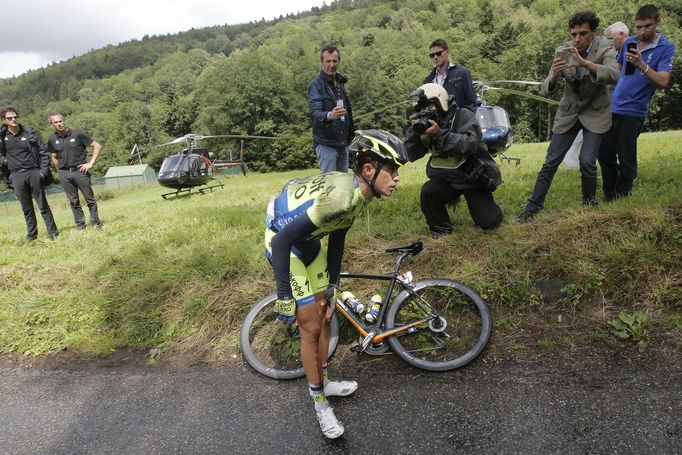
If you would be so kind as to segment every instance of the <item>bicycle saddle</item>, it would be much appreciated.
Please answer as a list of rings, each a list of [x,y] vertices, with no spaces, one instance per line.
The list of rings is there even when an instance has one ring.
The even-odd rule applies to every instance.
[[[388,253],[396,253],[394,252],[403,253],[407,253],[411,255],[415,255],[423,250],[423,243],[420,241],[418,241],[411,244],[412,245],[391,248],[384,250]]]

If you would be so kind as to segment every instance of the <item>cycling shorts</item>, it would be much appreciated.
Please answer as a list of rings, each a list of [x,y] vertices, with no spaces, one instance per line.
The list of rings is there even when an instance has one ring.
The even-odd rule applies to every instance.
[[[293,297],[299,307],[315,301],[314,294],[326,290],[329,284],[329,275],[327,265],[327,255],[319,240],[311,240],[297,243],[292,250],[290,257],[290,283]],[[266,256],[270,259],[272,254],[271,247],[271,240],[276,233],[271,229],[266,229],[265,238]]]

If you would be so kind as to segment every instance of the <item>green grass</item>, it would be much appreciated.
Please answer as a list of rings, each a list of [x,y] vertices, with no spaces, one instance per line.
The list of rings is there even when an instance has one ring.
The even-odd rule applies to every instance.
[[[388,272],[394,260],[383,249],[417,239],[425,240],[426,251],[406,263],[417,279],[432,277],[454,278],[475,287],[489,303],[496,321],[492,345],[517,353],[531,350],[572,349],[577,344],[617,345],[607,324],[623,310],[644,312],[650,320],[650,347],[671,345],[680,350],[682,307],[682,171],[680,162],[681,131],[641,135],[639,176],[632,197],[595,208],[580,207],[580,171],[559,169],[542,213],[529,224],[517,225],[510,222],[523,207],[545,155],[547,144],[515,145],[508,154],[522,158],[521,165],[500,164],[505,182],[494,194],[506,217],[503,226],[490,233],[474,228],[464,203],[453,213],[457,233],[434,241],[428,237],[418,201],[426,160],[408,164],[401,173],[399,191],[392,197],[370,204],[368,213],[357,220],[348,239],[343,269]],[[153,359],[190,349],[212,360],[236,352],[239,324],[250,306],[273,289],[273,279],[262,246],[264,209],[270,195],[276,193],[287,179],[316,170],[224,177],[225,188],[212,193],[166,201],[160,198],[161,187],[101,192],[100,209],[104,229],[75,231],[71,213],[63,193],[49,198],[61,233],[57,241],[46,240],[44,227],[39,219],[40,240],[26,245],[24,221],[17,202],[0,203],[0,245],[0,351],[36,355],[74,348],[86,354],[105,354],[122,346],[146,350]],[[548,302],[535,285],[544,279],[559,284],[561,297]],[[376,289],[359,289],[353,291],[365,302]]]

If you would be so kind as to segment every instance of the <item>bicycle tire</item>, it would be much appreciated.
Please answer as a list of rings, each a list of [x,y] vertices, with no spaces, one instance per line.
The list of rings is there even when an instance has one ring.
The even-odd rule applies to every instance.
[[[271,378],[284,380],[295,379],[305,376],[305,372],[300,359],[300,338],[297,331],[292,334],[286,324],[276,319],[273,310],[276,299],[276,294],[271,294],[260,301],[250,310],[245,319],[240,332],[240,344],[243,357],[250,366],[259,373]],[[332,357],[338,343],[339,324],[336,314],[333,314],[330,327],[330,338],[328,354],[328,360]]]
[[[414,291],[423,298],[444,318],[447,324],[444,328],[425,324],[416,327],[412,332],[403,332],[387,338],[394,352],[403,360],[414,367],[430,371],[445,371],[459,368],[473,361],[483,350],[489,341],[492,330],[492,319],[488,308],[483,300],[474,290],[463,284],[453,280],[441,279],[432,279],[414,283]],[[387,311],[386,328],[388,330],[426,317],[428,313],[416,304],[417,299],[403,290],[396,298]]]

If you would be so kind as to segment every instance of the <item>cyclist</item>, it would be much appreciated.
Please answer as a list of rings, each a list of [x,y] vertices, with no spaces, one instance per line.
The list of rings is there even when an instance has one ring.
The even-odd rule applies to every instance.
[[[280,319],[287,323],[298,322],[301,341],[301,357],[320,426],[325,436],[332,439],[343,435],[344,427],[337,419],[327,400],[327,396],[348,396],[357,389],[356,381],[329,381],[326,368],[331,318],[336,300],[335,296],[339,278],[346,233],[370,199],[392,195],[399,181],[398,168],[407,161],[407,153],[403,142],[391,133],[378,130],[358,131],[349,148],[353,162],[353,173],[334,172],[289,180],[278,197],[272,197],[267,209],[265,243],[267,256],[273,267],[277,289],[275,311]],[[320,239],[329,234],[327,253],[322,246]]]

